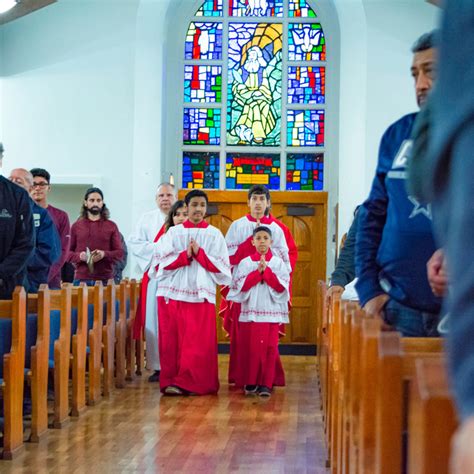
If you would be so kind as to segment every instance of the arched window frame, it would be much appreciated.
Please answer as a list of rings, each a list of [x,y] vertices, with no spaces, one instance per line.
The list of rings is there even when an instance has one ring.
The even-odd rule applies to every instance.
[[[279,153],[281,158],[280,163],[280,190],[286,190],[286,153],[324,153],[324,191],[337,191],[337,178],[338,174],[337,153],[338,108],[339,32],[336,12],[332,2],[325,0],[306,0],[307,4],[316,12],[317,18],[295,18],[286,16],[286,1],[284,17],[230,17],[226,15],[228,2],[224,0],[223,17],[203,17],[194,15],[202,4],[202,0],[180,2],[181,10],[174,15],[168,11],[169,19],[166,47],[164,51],[166,55],[165,88],[165,112],[163,155],[163,178],[166,179],[170,173],[174,175],[179,188],[182,184],[182,151],[214,152],[219,150],[220,158],[220,170],[219,189],[225,189],[225,167],[226,153],[230,151],[237,153]],[[250,146],[226,145],[227,95],[227,49],[224,42],[222,59],[217,61],[213,60],[184,60],[184,47],[186,35],[191,22],[204,22],[223,21],[223,39],[227,33],[229,23],[243,22],[250,23],[283,23],[282,91],[281,140],[280,146]],[[184,102],[184,68],[185,64],[214,65],[220,64],[223,68],[221,106],[221,144],[216,146],[194,145],[183,145],[183,111],[185,107],[207,108],[218,106],[214,105]],[[291,65],[325,66],[325,104],[287,104],[288,39],[288,23],[315,23],[321,24],[326,41],[326,61],[291,61]],[[324,147],[294,147],[286,145],[286,112],[288,108],[295,110],[323,109],[325,113],[325,130]]]

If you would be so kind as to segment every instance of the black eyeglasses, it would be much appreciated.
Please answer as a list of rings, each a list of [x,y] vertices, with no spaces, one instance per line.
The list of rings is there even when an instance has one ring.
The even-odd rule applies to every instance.
[[[49,186],[49,183],[45,182],[41,182],[39,183],[33,183],[33,187],[39,187],[43,188],[44,187]]]

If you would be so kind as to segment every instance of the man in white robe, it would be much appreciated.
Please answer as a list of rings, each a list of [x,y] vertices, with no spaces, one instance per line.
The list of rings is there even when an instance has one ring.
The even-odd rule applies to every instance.
[[[143,214],[136,225],[135,230],[130,237],[128,243],[129,248],[135,259],[138,272],[140,276],[149,270],[153,255],[153,244],[157,236],[164,224],[171,207],[176,200],[176,191],[173,185],[169,183],[163,183],[158,186],[156,197],[156,201],[158,208]],[[157,283],[156,279],[150,278],[144,301],[140,301],[145,308],[146,368],[155,372],[149,377],[149,382],[159,382],[160,362],[158,346],[158,315],[156,295]]]

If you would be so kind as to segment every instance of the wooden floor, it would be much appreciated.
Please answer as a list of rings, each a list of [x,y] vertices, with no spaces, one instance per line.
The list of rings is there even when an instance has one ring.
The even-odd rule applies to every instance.
[[[38,445],[27,443],[25,453],[12,462],[0,461],[0,473],[82,473],[93,474],[145,472],[224,473],[229,472],[276,473],[326,473],[322,425],[314,357],[286,356],[283,361],[287,377],[287,386],[276,390],[271,399],[266,401],[253,397],[246,397],[223,382],[218,396],[176,398],[160,396],[157,384],[151,384],[146,381],[147,374],[122,390],[116,390],[110,399],[88,409],[86,413],[63,429],[50,431],[45,440]],[[225,381],[229,356],[220,356],[220,380]]]

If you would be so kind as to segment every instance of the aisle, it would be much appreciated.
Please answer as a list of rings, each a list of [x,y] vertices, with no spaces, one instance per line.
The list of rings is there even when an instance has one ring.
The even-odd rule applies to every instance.
[[[58,472],[95,474],[144,472],[149,473],[245,472],[262,473],[325,473],[322,424],[316,378],[315,358],[286,356],[283,361],[287,376],[287,388],[276,390],[270,401],[263,401],[255,397],[245,397],[223,383],[218,396],[177,398],[160,396],[157,385],[147,383],[144,376],[123,390],[116,390],[111,399],[91,408],[77,421],[73,421],[64,429],[51,431],[40,445],[26,444],[26,453],[13,462],[0,461],[0,472],[29,473]],[[220,379],[225,380],[229,356],[220,356]]]

